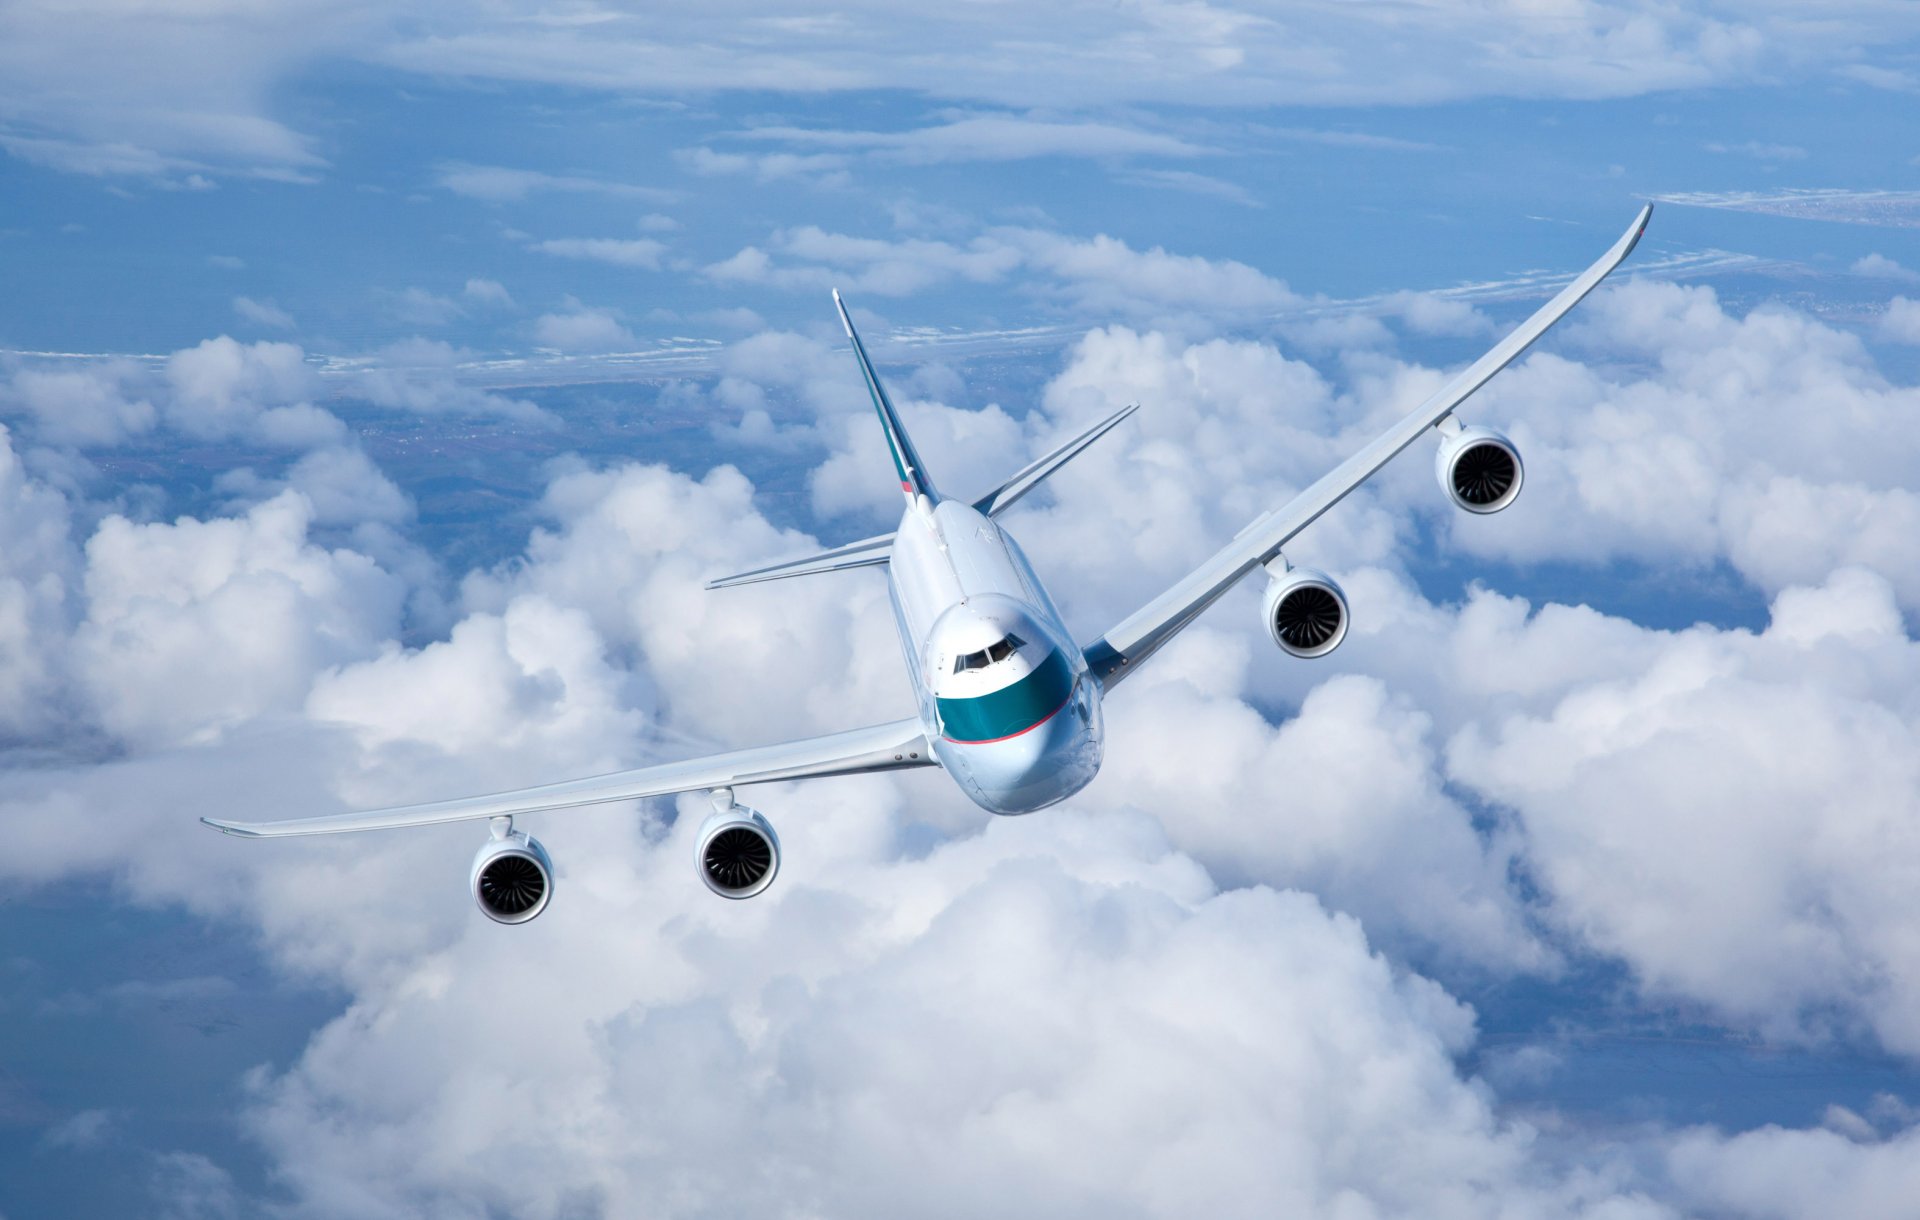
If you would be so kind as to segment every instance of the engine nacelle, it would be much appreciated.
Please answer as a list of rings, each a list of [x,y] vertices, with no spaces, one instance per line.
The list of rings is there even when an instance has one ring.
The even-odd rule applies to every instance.
[[[550,858],[540,843],[523,832],[510,830],[491,839],[476,854],[471,872],[470,889],[482,912],[495,921],[506,924],[520,924],[531,920],[545,909],[553,893],[553,868]]]
[[[716,796],[716,810],[702,823],[696,843],[696,860],[703,882],[716,894],[729,899],[746,899],[761,893],[773,882],[780,864],[779,841],[768,819],[758,811],[732,803],[730,796]]]
[[[1349,609],[1344,593],[1331,577],[1314,569],[1294,568],[1274,577],[1269,583],[1264,599],[1263,616],[1269,635],[1280,648],[1295,657],[1312,658],[1327,655],[1341,643],[1348,629]]]
[[[1455,504],[1464,510],[1478,514],[1489,514],[1507,507],[1519,494],[1524,478],[1524,468],[1516,446],[1504,435],[1484,427],[1468,426],[1444,437],[1436,454],[1436,475],[1443,488]]]

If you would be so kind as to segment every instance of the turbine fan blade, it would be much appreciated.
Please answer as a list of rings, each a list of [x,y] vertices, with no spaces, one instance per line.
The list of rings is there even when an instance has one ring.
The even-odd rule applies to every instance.
[[[711,877],[721,886],[730,890],[744,889],[761,879],[771,868],[773,860],[770,848],[760,835],[747,828],[736,826],[722,831],[708,843],[702,863]]]

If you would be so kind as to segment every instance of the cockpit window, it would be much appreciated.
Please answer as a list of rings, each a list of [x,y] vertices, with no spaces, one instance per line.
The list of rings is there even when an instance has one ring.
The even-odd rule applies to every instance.
[[[1015,654],[1018,649],[1025,646],[1025,641],[1016,635],[1010,634],[985,649],[956,657],[954,668],[955,674],[984,667],[1002,661]]]

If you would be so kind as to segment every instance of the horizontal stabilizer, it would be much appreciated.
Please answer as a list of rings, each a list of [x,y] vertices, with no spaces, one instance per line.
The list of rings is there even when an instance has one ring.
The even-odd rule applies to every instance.
[[[711,581],[705,587],[710,590],[812,574],[885,564],[889,559],[894,533],[888,533],[795,559]]]
[[[1138,403],[1125,407],[1024,468],[998,487],[972,503],[975,509],[985,515],[996,516],[1005,511],[1049,476],[1138,409]]]

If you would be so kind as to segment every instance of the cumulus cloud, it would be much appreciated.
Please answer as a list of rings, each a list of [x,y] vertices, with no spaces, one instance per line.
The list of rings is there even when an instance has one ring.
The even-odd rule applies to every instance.
[[[565,312],[544,314],[533,322],[533,335],[537,344],[564,352],[603,352],[634,348],[636,339],[611,309],[588,307],[574,300]]]
[[[216,733],[226,725],[272,711],[298,709],[314,672],[325,666],[370,655],[397,631],[402,587],[368,558],[350,550],[324,550],[306,541],[313,510],[304,496],[289,491],[236,518],[139,525],[119,516],[106,518],[86,545],[86,616],[75,634],[75,663],[103,726],[126,740],[149,746],[181,742]]]
[[[172,394],[165,407],[167,423],[185,433],[202,440],[230,439],[245,435],[294,448],[336,438],[342,430],[338,420],[305,401],[313,389],[314,377],[301,348],[291,343],[267,342],[245,344],[224,336],[173,353],[166,362],[163,374]]]
[[[301,1063],[263,1090],[252,1115],[296,1194],[316,1210],[406,1208],[427,1199],[487,1200],[544,1215],[586,1198],[609,1210],[697,1207],[721,1172],[737,1206],[803,1206],[836,1215],[892,1215],[911,1197],[1037,1217],[1085,1209],[1143,1215],[1263,1215],[1276,1205],[1307,1216],[1366,1206],[1380,1214],[1481,1215],[1489,1200],[1560,1215],[1663,1216],[1603,1180],[1562,1177],[1528,1160],[1529,1132],[1504,1124],[1452,1069],[1449,1054],[1470,1038],[1471,1017],[1422,980],[1400,976],[1370,952],[1358,928],[1296,893],[1209,894],[1204,878],[1137,822],[1070,816],[1005,824],[911,862],[873,860],[875,803],[858,797],[828,817],[835,839],[805,834],[824,879],[749,911],[687,913],[660,893],[668,877],[643,857],[636,904],[601,895],[590,872],[561,936],[522,963],[521,988],[481,999],[480,937],[454,945],[440,988],[398,980],[320,1036]],[[601,973],[586,1015],[554,1019],[507,1064],[479,1071],[480,1050],[529,1019],[526,997],[579,986],[588,963],[612,952],[631,968]],[[473,1126],[473,1091],[510,1090],[521,1122]],[[857,1153],[862,1172],[817,1173],[820,1129]],[[684,822],[654,855],[670,860],[688,848]],[[722,1132],[749,1139],[756,1155],[742,1162]],[[419,1047],[403,1072],[392,1051]]]
[[[553,422],[551,416],[531,401],[484,390],[461,378],[461,367],[473,354],[442,341],[414,338],[385,346],[352,373],[352,385],[359,395],[379,406],[421,414],[494,415],[547,425]]]
[[[6,430],[0,427],[0,739],[34,739],[36,733],[62,721],[68,703],[63,641],[74,613],[80,565],[71,537],[70,507],[64,497],[31,476],[22,463]]]
[[[1880,336],[1895,342],[1910,344],[1920,344],[1920,301],[1902,296],[1895,296],[1880,319],[1878,328]]]
[[[43,443],[81,446],[110,445],[155,428],[160,414],[144,391],[145,370],[129,362],[111,361],[83,369],[16,367],[0,386],[0,411],[31,418],[33,435]]]
[[[505,287],[497,281],[483,278],[470,278],[465,284],[463,295],[467,300],[484,305],[498,307],[510,307],[514,304],[511,295]]]
[[[214,482],[218,490],[257,500],[267,500],[288,487],[300,492],[310,506],[312,522],[325,525],[355,525],[367,522],[400,523],[412,516],[412,503],[360,448],[337,445],[316,448],[290,464],[283,479],[264,479],[249,467],[225,473]]]
[[[1876,252],[1862,257],[1851,264],[1850,269],[1853,274],[1872,278],[1896,280],[1906,282],[1920,282],[1920,273],[1905,267],[1899,263]]]
[[[1910,1209],[1913,1192],[1920,1187],[1915,1158],[1920,1152],[1920,1127],[1909,1126],[1884,1139],[1852,1137],[1829,1129],[1793,1130],[1773,1125],[1731,1136],[1709,1129],[1689,1131],[1667,1153],[1667,1167],[1683,1196],[1694,1205],[1763,1220],[1807,1220],[1840,1212],[1856,1217],[1892,1220]]]
[[[1550,915],[1633,965],[1648,990],[1705,1004],[1772,1037],[1826,1036],[1852,1020],[1864,1022],[1881,1042],[1909,1054],[1920,1051],[1920,980],[1901,961],[1916,931],[1900,877],[1917,865],[1898,828],[1914,818],[1913,742],[1920,729],[1904,695],[1919,659],[1883,578],[1851,569],[1815,589],[1789,589],[1776,598],[1770,627],[1759,635],[1702,628],[1671,635],[1644,633],[1631,664],[1566,692],[1553,708],[1467,731],[1453,744],[1451,774],[1521,813]]]
[[[707,594],[704,579],[827,541],[769,523],[740,473],[566,463],[553,470],[523,554],[465,580],[450,630],[402,644],[403,576],[362,550],[315,541],[322,518],[392,487],[363,454],[321,445],[233,516],[141,523],[109,513],[81,551],[65,499],[0,466],[0,620],[13,582],[29,592],[40,697],[69,690],[125,757],[0,777],[21,829],[0,873],[36,878],[108,871],[137,896],[239,920],[282,965],[328,980],[353,998],[292,1065],[254,1077],[245,1118],[295,1210],[403,1215],[435,1210],[699,1212],[719,1171],[747,1203],[887,1215],[934,1190],[974,1211],[1268,1214],[1673,1216],[1895,1198],[1902,1131],[1651,1132],[1630,1161],[1574,1125],[1543,1141],[1457,1065],[1476,1044],[1474,1015],[1431,979],[1549,974],[1566,955],[1620,963],[1641,995],[1769,1039],[1863,1036],[1910,1056],[1920,1044],[1920,977],[1908,965],[1916,646],[1904,626],[1913,455],[1887,425],[1913,406],[1857,338],[1777,306],[1738,315],[1701,290],[1637,284],[1588,302],[1584,322],[1488,388],[1469,413],[1512,426],[1533,464],[1515,513],[1434,533],[1451,556],[1728,567],[1772,596],[1767,628],[1660,630],[1592,610],[1471,590],[1456,604],[1427,595],[1403,572],[1405,540],[1438,514],[1439,494],[1417,455],[1316,524],[1293,555],[1337,570],[1358,612],[1351,643],[1322,667],[1279,662],[1239,593],[1112,698],[1108,772],[1080,798],[1030,819],[988,820],[933,774],[758,788],[790,853],[780,884],[753,904],[708,901],[689,861],[699,800],[538,818],[562,872],[554,909],[516,936],[515,988],[498,987],[502,932],[462,905],[470,826],[352,843],[243,844],[193,837],[188,812],[290,815],[538,781],[904,714],[909,705],[882,583],[862,574]],[[893,383],[944,484],[999,472],[1123,401],[1150,407],[1064,472],[1011,523],[1090,635],[1319,473],[1445,376],[1378,350],[1321,369],[1274,343],[1111,327],[1087,335],[1026,414],[959,410],[965,371],[900,372]],[[713,398],[826,449],[809,485],[818,509],[892,492],[847,353],[800,335],[761,335],[726,348]],[[223,436],[312,393],[299,348],[215,340],[166,363],[161,414]],[[1285,288],[1251,270],[1121,246],[1004,238],[1060,292],[1138,290],[1177,306],[1203,285],[1263,309]],[[171,1161],[167,1189],[245,1204],[222,1169]],[[868,265],[896,253],[819,234],[816,265]],[[1408,299],[1405,326],[1470,332],[1478,316]],[[1820,1189],[1749,1190],[1753,1162],[1803,1167]],[[821,1131],[862,1173],[822,1173]]]

